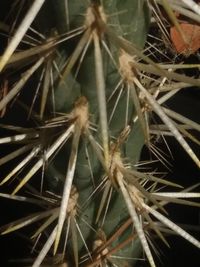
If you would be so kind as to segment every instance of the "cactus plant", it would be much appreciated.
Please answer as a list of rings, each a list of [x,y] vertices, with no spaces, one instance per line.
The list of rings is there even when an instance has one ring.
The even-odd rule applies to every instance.
[[[0,60],[0,68],[2,75],[2,96],[0,102],[2,136],[0,140],[1,146],[10,145],[0,157],[0,165],[5,176],[1,177],[0,186],[7,189],[0,196],[18,201],[29,202],[38,206],[38,211],[4,225],[0,229],[2,236],[32,224],[38,227],[30,238],[34,243],[34,256],[28,266],[135,266],[143,250],[150,267],[156,266],[152,251],[151,233],[154,232],[168,246],[164,233],[173,231],[200,249],[200,244],[198,240],[168,218],[165,207],[169,202],[199,207],[199,203],[186,198],[198,198],[200,194],[192,191],[196,186],[184,189],[174,181],[169,181],[152,171],[146,171],[140,160],[141,150],[145,146],[163,162],[166,160],[154,144],[155,137],[169,135],[174,137],[199,168],[200,162],[186,138],[199,143],[189,130],[200,130],[199,124],[167,108],[162,105],[182,88],[190,86],[200,86],[200,80],[183,75],[176,72],[177,65],[156,64],[145,52],[145,46],[152,16],[158,7],[156,1],[135,0],[87,1],[48,1],[36,0],[29,3],[13,1],[11,12],[19,10],[16,20],[9,25],[2,22],[0,27],[12,36]],[[179,30],[178,24],[168,0],[158,1],[164,6],[169,17]],[[163,123],[158,125],[152,122],[152,114],[156,114]],[[19,23],[17,18],[23,15],[24,19]],[[18,112],[15,123],[12,117]],[[167,186],[170,192],[162,191]],[[14,165],[10,170],[10,161]]]

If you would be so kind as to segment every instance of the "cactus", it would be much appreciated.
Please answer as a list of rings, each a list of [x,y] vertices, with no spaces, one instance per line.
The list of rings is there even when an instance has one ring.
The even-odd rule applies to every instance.
[[[166,70],[167,66],[155,63],[144,51],[152,14],[155,10],[155,4],[145,0],[79,1],[50,1],[34,0],[26,11],[16,0],[13,9],[22,8],[23,21],[14,28],[2,22],[1,29],[12,31],[13,36],[0,59],[0,69],[2,73],[2,96],[0,102],[2,136],[0,140],[1,146],[6,144],[10,145],[0,159],[0,165],[5,176],[1,177],[0,186],[7,189],[0,196],[18,201],[29,202],[38,206],[39,211],[2,226],[0,230],[2,236],[32,224],[38,227],[30,238],[34,243],[34,256],[31,260],[31,266],[135,266],[143,251],[151,267],[156,266],[151,247],[151,231],[155,233],[168,246],[164,232],[174,231],[200,249],[200,242],[168,218],[165,207],[169,202],[200,207],[197,202],[183,199],[200,197],[199,193],[191,192],[195,187],[183,189],[180,185],[160,177],[152,171],[143,170],[139,167],[142,148],[146,146],[164,163],[163,155],[156,148],[154,142],[156,136],[170,135],[174,137],[199,168],[200,161],[186,139],[199,142],[187,129],[200,130],[199,124],[163,106],[163,104],[182,88],[189,86],[200,86],[200,80]],[[168,1],[161,1],[172,21],[174,21],[173,13]],[[154,112],[161,120],[163,124],[157,125],[152,123],[151,116]],[[18,112],[16,122],[12,122],[15,112]],[[163,186],[168,186],[170,191],[162,191]],[[13,168],[8,167],[10,162],[14,162]],[[16,51],[17,46],[21,51]]]

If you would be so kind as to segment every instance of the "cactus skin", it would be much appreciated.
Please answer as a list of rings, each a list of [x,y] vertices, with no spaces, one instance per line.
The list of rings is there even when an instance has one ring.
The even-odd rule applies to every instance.
[[[41,229],[48,235],[46,243],[38,246],[39,254],[34,261],[33,267],[40,266],[43,260],[52,266],[82,266],[87,267],[96,266],[135,266],[143,248],[151,267],[156,267],[148,243],[151,243],[147,230],[153,230],[166,243],[164,236],[149,215],[153,216],[163,224],[199,248],[200,242],[155,210],[158,208],[164,212],[164,207],[160,200],[197,206],[198,204],[181,200],[179,192],[175,198],[154,193],[158,184],[180,187],[180,186],[136,170],[136,165],[139,161],[141,150],[145,144],[151,145],[147,120],[144,128],[144,115],[154,110],[164,123],[195,162],[200,165],[199,160],[184,140],[184,135],[179,134],[180,129],[166,115],[163,108],[151,94],[151,90],[146,90],[138,75],[141,66],[148,69],[149,65],[139,64],[134,52],[145,61],[152,64],[140,51],[143,49],[147,34],[150,19],[148,5],[146,0],[106,1],[58,1],[46,1],[42,10],[34,21],[36,27],[49,37],[44,45],[51,48],[44,49],[37,55],[40,59],[39,63],[44,66],[44,77],[41,87],[39,109],[36,104],[33,116],[39,126],[31,129],[21,127],[12,129],[32,136],[24,140],[26,152],[30,150],[34,155],[29,162],[39,164],[37,171],[43,167],[45,179],[43,190],[40,197],[46,196],[46,188],[52,193],[52,199],[42,202],[43,211],[37,214],[41,219],[46,218],[34,235],[35,238]],[[22,166],[19,172],[20,182],[9,197],[12,197],[35,175]],[[4,234],[12,231],[24,221],[28,224],[35,221],[34,214],[22,219],[0,228],[0,233]],[[68,32],[82,26],[79,34],[63,43],[55,45],[56,40],[60,40],[62,34]],[[166,77],[181,81],[187,81],[186,77],[154,68],[153,74],[164,73]],[[30,56],[25,59],[14,64],[20,71],[31,63],[35,64],[36,57]],[[51,155],[53,145],[71,128],[61,149],[58,147]],[[64,238],[69,229],[69,235],[65,256],[70,263],[65,262],[62,253]],[[31,80],[37,84],[41,77],[41,69],[39,69]],[[189,82],[197,85],[199,81],[190,77]],[[0,110],[4,117],[3,101],[7,96],[0,103]],[[54,254],[50,263],[46,254]],[[50,91],[50,85],[53,79],[53,95]],[[49,67],[57,65],[60,73],[56,70]],[[66,16],[66,2],[70,13]],[[12,61],[5,68],[12,68]],[[86,52],[83,50],[91,40]],[[9,118],[5,117],[5,121],[9,125]],[[1,157],[0,165],[6,159]],[[84,47],[79,51],[84,40]],[[50,21],[48,17],[56,17]],[[72,59],[76,59],[71,67]],[[15,142],[13,136],[10,143]],[[8,181],[2,180],[1,185]],[[115,89],[120,80],[120,86]],[[80,56],[85,52],[84,58]],[[1,137],[1,142],[6,141]],[[16,199],[21,199],[17,194]],[[184,198],[191,197],[187,194]],[[30,141],[30,146],[26,145]]]
[[[111,26],[117,34],[142,50],[146,39],[150,18],[149,11],[146,1],[128,0],[122,2],[119,0],[101,1],[101,7],[98,1],[79,1],[51,0],[46,2],[34,21],[34,27],[47,37],[47,42],[71,30],[82,27],[86,24],[88,9],[100,14],[103,6],[102,14],[105,18],[106,24]],[[98,249],[98,242],[103,243],[114,235],[129,217],[125,202],[119,190],[112,185],[112,194],[104,223],[102,224],[105,209],[105,205],[97,223],[96,219],[103,193],[103,188],[98,192],[84,205],[86,201],[105,176],[105,171],[96,153],[83,132],[80,139],[73,183],[78,191],[78,198],[77,211],[72,214],[68,213],[68,217],[72,222],[75,217],[89,250]],[[91,133],[98,143],[102,143],[100,116],[98,108],[98,102],[95,67],[94,43],[91,41],[77,74],[76,71],[81,54],[76,63],[67,75],[63,74],[62,80],[57,71],[53,70],[54,90],[54,102],[52,102],[52,93],[40,91],[41,98],[47,98],[46,106],[37,100],[34,111],[38,120],[37,125],[42,126],[34,129],[39,136],[35,143],[40,152],[35,157],[41,158],[40,148],[45,151],[58,134],[54,129],[49,131],[43,128],[48,120],[55,119],[57,113],[72,114],[76,101],[82,97],[87,99],[89,107],[89,122],[95,125],[96,131]],[[128,98],[127,88],[124,88],[120,96],[116,109],[108,126],[109,145],[116,142],[123,130],[129,127],[129,133],[126,139],[119,147],[122,158],[131,165],[137,164],[141,150],[144,145],[144,138],[139,122],[132,122],[136,112],[132,100]],[[106,104],[108,119],[111,115],[119,93],[119,89],[110,99],[109,98],[117,84],[122,79],[118,69],[120,49],[105,37],[102,31],[102,40],[104,40],[112,55],[112,59],[101,42],[101,48],[105,86],[106,98],[110,100]],[[62,196],[68,162],[72,147],[70,139],[59,151],[53,159],[49,160],[45,170],[44,188],[54,193]],[[44,59],[44,69],[51,65],[54,60],[59,69],[71,58],[84,33],[75,37],[49,50],[50,54]],[[111,264],[115,263],[119,266],[133,266],[141,253],[140,241],[136,239],[127,246],[120,248],[114,253],[123,259],[110,258]],[[70,230],[71,234],[67,246],[67,256],[72,258],[70,265],[78,267],[77,258],[70,255],[78,254],[79,262],[85,253],[85,246],[81,237],[77,232],[78,244],[78,252],[74,253],[73,230],[77,231],[76,227]],[[107,250],[111,250],[119,245],[131,235],[133,231],[131,224],[125,231],[114,239]],[[35,61],[39,57],[46,56],[48,51],[31,57],[26,61],[18,61],[14,67],[19,68]],[[35,93],[35,87],[33,91],[29,90],[29,94],[20,98],[29,106],[29,100],[33,98]],[[30,82],[38,84],[41,76],[41,69],[38,69]],[[65,5],[67,1],[69,13],[67,22]],[[4,116],[4,122],[10,124],[9,117]],[[55,206],[47,205],[47,211],[53,210]],[[50,236],[53,224],[46,231]],[[61,249],[64,239],[60,241],[59,249]],[[88,225],[96,229],[95,234]],[[82,265],[89,266],[90,260]],[[48,75],[46,84],[50,84]],[[94,261],[99,259],[98,253]],[[44,88],[43,81],[40,88]],[[0,231],[4,233],[4,226]],[[62,238],[65,234],[63,228]],[[92,182],[91,171],[94,179]],[[91,166],[90,171],[88,158]]]
[[[199,167],[200,161],[185,139],[185,135],[195,142],[195,138],[187,131],[187,127],[200,130],[198,124],[164,108],[154,92],[163,88],[161,79],[152,83],[152,75],[149,80],[140,71],[147,72],[170,79],[166,83],[177,86],[172,80],[184,82],[194,85],[200,85],[200,80],[187,77],[176,73],[163,70],[141,52],[147,35],[150,16],[147,1],[130,0],[122,1],[77,1],[51,0],[45,2],[44,7],[36,18],[33,25],[48,37],[32,48],[21,52],[15,52],[6,65],[5,77],[14,66],[16,74],[21,73],[23,77],[6,92],[7,80],[3,79],[3,90],[0,106],[1,115],[7,124],[13,124],[13,120],[6,111],[8,106],[11,112],[19,105],[9,106],[10,102],[19,92],[24,85],[24,80],[32,78],[26,87],[28,96],[20,94],[21,105],[30,112],[29,107],[30,95],[38,97],[31,117],[37,122],[37,127],[30,128],[27,122],[18,122],[24,127],[16,127],[18,121],[26,115],[20,110],[15,126],[4,125],[6,138],[0,138],[0,144],[11,143],[18,148],[0,159],[0,166],[16,158],[15,165],[0,182],[0,186],[17,176],[21,179],[10,195],[0,193],[0,196],[21,201],[29,201],[41,206],[43,210],[0,227],[0,233],[5,234],[44,219],[32,238],[37,237],[41,232],[45,242],[38,245],[36,259],[33,259],[33,267],[43,266],[42,262],[50,266],[82,266],[86,267],[99,266],[134,266],[143,249],[151,267],[156,267],[150,247],[151,242],[148,231],[153,231],[167,244],[163,233],[169,228],[200,249],[200,242],[162,214],[165,210],[165,204],[171,202],[199,207],[199,203],[180,199],[186,198],[200,197],[199,193],[190,193],[190,188],[173,194],[159,191],[164,186],[180,187],[181,186],[147,173],[137,171],[136,167],[140,157],[141,150],[146,143],[153,153],[156,148],[151,137],[172,134]],[[37,198],[23,198],[16,193],[37,173],[41,181],[45,178],[42,190],[37,184],[35,189],[29,188]],[[158,115],[163,122],[164,130],[148,121],[148,116],[152,111]],[[40,89],[39,94],[28,90],[31,83]],[[7,131],[18,132],[13,137],[6,136]],[[65,236],[68,236],[66,250],[63,250]],[[4,63],[5,54],[0,59],[1,67]],[[172,92],[163,96],[171,98]],[[172,117],[182,123],[174,123]],[[137,61],[140,57],[146,64]],[[186,130],[180,124],[185,122]],[[47,254],[53,254],[49,261]],[[8,191],[12,190],[12,186],[8,185]],[[62,37],[67,39],[60,44]],[[24,49],[23,41],[19,48]],[[22,160],[17,158],[23,154]],[[50,190],[50,198],[46,189]],[[55,18],[49,22],[49,17]],[[158,149],[157,154],[162,157]],[[35,0],[36,3],[44,0]],[[160,1],[164,4],[168,1]]]
[[[97,108],[97,102],[95,74],[94,56],[93,49],[89,47],[77,77],[75,78],[73,71],[66,77],[63,83],[60,83],[55,92],[55,104],[57,112],[69,112],[73,105],[75,99],[82,95],[86,97],[89,103],[89,109],[91,116],[91,121],[98,126],[99,116]],[[123,36],[130,41],[135,43],[141,49],[143,48],[147,33],[149,20],[149,15],[147,6],[145,1],[134,1],[123,1],[123,5],[118,1],[104,1],[103,4],[109,23],[114,24],[116,30],[120,36]],[[92,170],[96,186],[102,178],[102,167],[97,157],[89,144],[84,139],[79,146],[78,156],[75,173],[74,183],[78,189],[79,195],[78,203],[83,203],[94,190],[91,179],[85,147],[87,147]],[[128,218],[128,213],[124,201],[120,193],[116,192],[112,195],[111,203],[102,229],[108,238],[114,233],[124,220]],[[139,159],[141,150],[144,144],[144,138],[138,123],[137,122],[131,126],[131,130],[127,141],[122,145],[121,149],[123,156],[128,159],[131,164],[135,164]],[[66,152],[69,148],[67,144],[59,153],[49,167],[47,174],[49,182],[49,189],[54,190],[59,187],[54,180],[55,175],[59,181],[60,193],[62,193],[62,181],[64,180],[66,169]],[[112,120],[109,126],[109,135],[116,138],[124,128],[126,123],[125,120],[127,93],[123,92]],[[120,78],[118,71],[106,52],[102,50],[103,55],[104,69],[104,73],[106,84],[106,96],[109,97]],[[87,6],[84,1],[69,1],[70,19],[71,28],[80,26],[83,22],[79,14],[85,14]],[[101,198],[101,196],[96,196],[80,213],[80,218],[84,218],[90,225],[94,226],[94,222]],[[137,240],[117,252],[118,256],[130,258],[138,258],[141,252],[141,246]],[[90,242],[94,241],[94,233],[79,219],[79,225],[85,240]],[[57,17],[61,32],[66,30],[67,25],[60,25],[62,21],[63,1],[55,2],[55,9],[58,13]],[[133,102],[129,101],[129,110],[128,123],[131,123],[131,119],[135,115]],[[126,232],[119,238],[111,245],[116,246],[131,233],[131,229]],[[112,111],[116,96],[107,106],[108,112],[108,116]],[[111,44],[111,50],[117,63],[118,52]],[[66,58],[69,56],[67,47],[63,47],[61,52]],[[79,250],[83,249],[83,243],[79,239]],[[136,260],[129,260],[130,267]],[[122,11],[127,10],[125,17]],[[109,17],[109,14],[115,14],[119,14]],[[99,139],[98,134],[95,138]],[[95,227],[99,228],[98,223]]]

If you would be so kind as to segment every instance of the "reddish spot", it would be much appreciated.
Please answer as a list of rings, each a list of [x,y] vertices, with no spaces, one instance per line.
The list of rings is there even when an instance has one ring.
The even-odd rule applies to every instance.
[[[200,48],[200,26],[187,23],[181,23],[180,26],[184,33],[187,40],[187,42],[185,42],[182,38],[180,34],[176,29],[175,27],[171,27],[170,32],[170,36],[173,44],[175,48],[178,53],[183,54],[187,56],[194,53],[195,52]]]

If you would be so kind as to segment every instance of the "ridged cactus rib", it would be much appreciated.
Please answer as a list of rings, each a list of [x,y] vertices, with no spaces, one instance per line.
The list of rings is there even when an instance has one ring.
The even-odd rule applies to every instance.
[[[39,252],[33,261],[32,266],[64,266],[87,267],[111,266],[128,267],[136,266],[137,260],[142,254],[142,249],[150,267],[157,267],[153,256],[150,237],[152,230],[168,247],[168,243],[164,235],[165,231],[174,231],[200,249],[200,242],[161,213],[166,213],[165,204],[174,203],[199,207],[198,202],[187,200],[191,198],[199,199],[200,193],[190,192],[194,187],[183,190],[179,184],[156,176],[154,172],[140,171],[140,154],[145,144],[163,163],[167,161],[154,142],[155,135],[169,134],[175,138],[196,164],[200,167],[199,159],[186,141],[186,137],[198,142],[188,129],[200,130],[199,124],[169,109],[162,107],[163,103],[178,93],[180,85],[199,85],[199,80],[169,71],[155,62],[142,51],[144,47],[150,24],[151,12],[154,8],[154,1],[140,0],[93,0],[89,1],[55,0],[45,1],[43,8],[38,12],[44,1],[35,0],[33,6],[39,4],[22,31],[17,30],[10,42],[12,50],[7,49],[0,59],[0,70],[4,69],[6,80],[15,67],[15,73],[23,75],[18,81],[14,75],[14,82],[10,90],[2,93],[0,100],[0,115],[6,121],[7,110],[15,110],[15,106],[10,103],[17,97],[16,106],[23,107],[23,112],[28,109],[28,115],[38,127],[32,128],[0,124],[1,129],[13,133],[0,138],[0,145],[10,145],[17,146],[16,150],[12,151],[0,158],[0,166],[16,159],[14,166],[0,182],[0,186],[4,186],[17,176],[18,180],[11,194],[0,193],[0,197],[8,198],[18,201],[27,201],[38,206],[41,210],[0,227],[0,233],[3,235],[37,222],[39,226],[30,238],[37,241],[34,246]],[[39,190],[28,184],[37,174],[42,180]],[[151,116],[154,111],[165,125],[152,125]],[[31,192],[32,198],[17,195],[19,190],[23,191],[25,185]],[[164,186],[174,187],[177,192],[161,192]],[[22,37],[29,28],[33,37],[29,48],[29,35]],[[23,87],[27,84],[29,94],[27,98],[23,96]],[[17,45],[15,36],[21,38],[18,42],[20,52],[14,51]],[[34,93],[29,88],[30,84],[34,84]],[[34,19],[33,29],[28,27]],[[31,106],[29,102],[30,94],[33,99]],[[29,17],[30,9],[24,18]],[[34,27],[42,30],[38,33]],[[53,21],[48,19],[54,15]],[[6,87],[7,81],[2,84]]]
[[[68,166],[65,183],[64,186],[62,199],[61,204],[59,217],[58,222],[57,232],[55,242],[54,251],[54,255],[57,251],[57,250],[61,235],[63,226],[66,216],[66,211],[69,204],[69,198],[72,186],[75,170],[77,157],[78,149],[79,142],[81,134],[84,130],[84,129],[88,127],[88,105],[87,101],[85,97],[81,97],[75,104],[75,107],[71,115],[75,120],[74,135],[73,134],[72,147],[71,154],[69,160]]]

